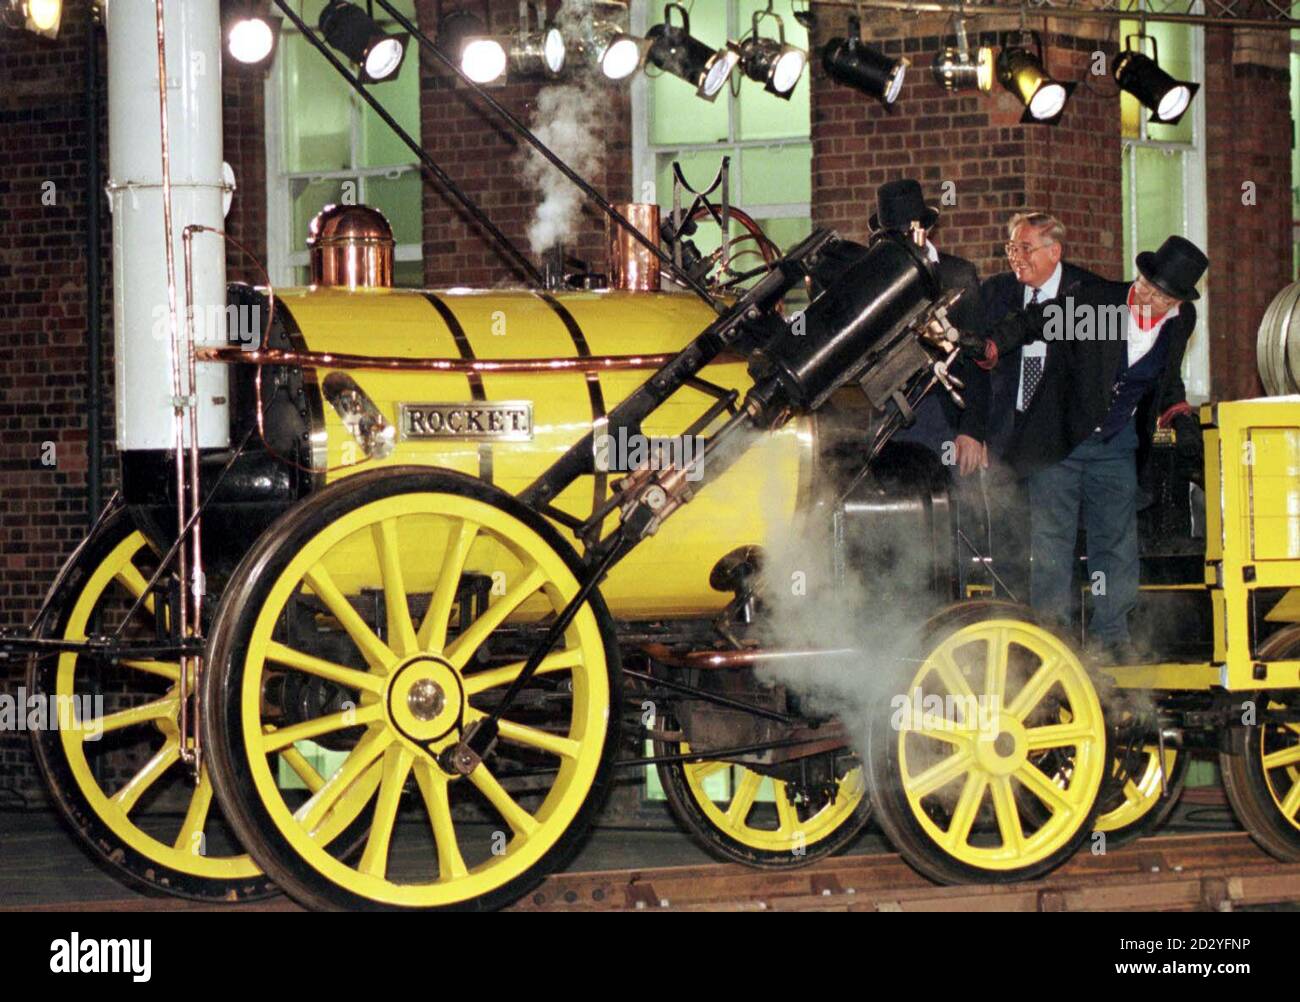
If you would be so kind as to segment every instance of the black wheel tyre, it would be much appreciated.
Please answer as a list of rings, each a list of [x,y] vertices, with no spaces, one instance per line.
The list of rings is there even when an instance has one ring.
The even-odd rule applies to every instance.
[[[202,875],[168,863],[164,845],[150,843],[143,828],[127,839],[121,831],[127,823],[115,817],[116,831],[106,818],[107,804],[92,802],[91,795],[101,802],[110,796],[107,789],[92,789],[82,784],[97,783],[80,764],[75,771],[59,731],[46,728],[31,731],[33,752],[53,804],[88,855],[115,878],[147,893],[207,902],[234,902],[255,900],[277,894],[279,889],[244,857],[246,874],[230,878]],[[88,539],[60,575],[51,606],[37,633],[43,637],[68,637],[70,621],[88,589],[95,586],[95,574],[122,547],[137,537],[140,549],[147,546],[125,511],[120,509],[101,524],[94,538]],[[119,667],[72,654],[34,656],[29,660],[26,684],[29,696],[49,697],[56,694],[60,665],[73,664],[74,678],[98,672],[101,680],[111,671],[119,685],[135,682],[135,675]],[[189,783],[181,764],[173,764],[160,779],[167,784]],[[105,609],[102,596],[85,598],[97,611]],[[214,859],[195,860],[194,869],[207,870]],[[157,699],[163,687],[159,679],[150,695]],[[141,694],[153,676],[141,675]],[[114,596],[125,604],[132,598],[124,592]],[[137,820],[144,821],[138,812],[128,823],[134,830]],[[148,835],[158,834],[150,817]]]
[[[997,868],[974,865],[942,848],[916,817],[900,782],[899,731],[892,724],[894,699],[909,696],[901,684],[890,688],[870,716],[867,772],[876,821],[903,858],[919,872],[937,882],[947,884],[982,883],[1010,883],[1034,879],[1048,873],[1073,856],[1090,835],[1098,807],[1097,795],[1101,787],[1101,764],[1096,765],[1096,782],[1089,801],[1087,788],[1083,790],[1083,805],[1076,807],[1056,849],[1030,864]],[[1070,642],[1041,624],[1030,608],[998,600],[961,601],[937,614],[920,630],[914,653],[919,663],[960,630],[992,620],[1019,621],[1051,636],[1061,649],[1070,651],[1078,664],[1082,663]],[[1092,755],[1108,762],[1106,727],[1094,736]],[[1023,802],[1030,795],[1021,788],[1012,800],[1023,817],[1031,817]],[[990,822],[993,811],[980,806],[980,819]],[[913,673],[909,666],[906,685],[912,685]],[[1094,714],[1100,714],[1099,700],[1092,709]],[[1094,701],[1095,687],[1089,686]]]
[[[1185,751],[1179,750],[1174,753],[1174,763],[1164,781],[1155,803],[1135,820],[1116,828],[1104,831],[1107,848],[1114,848],[1129,844],[1158,830],[1167,820],[1177,805],[1185,787],[1191,756]],[[1100,830],[1106,810],[1112,807],[1111,801],[1103,797],[1096,822]]]
[[[261,538],[232,575],[212,630],[205,683],[205,712],[211,738],[211,755],[218,764],[216,792],[248,850],[285,891],[305,906],[320,910],[413,910],[482,911],[498,909],[521,897],[552,872],[565,866],[578,852],[611,787],[620,729],[618,713],[610,713],[596,776],[566,833],[535,864],[507,883],[469,899],[431,907],[409,908],[364,896],[327,879],[300,854],[273,821],[258,796],[245,745],[240,701],[252,628],[273,586],[299,550],[325,527],[361,506],[410,493],[431,492],[454,495],[491,505],[538,534],[581,581],[582,565],[574,550],[545,519],[498,488],[457,472],[415,467],[396,467],[352,476],[327,487],[282,516]],[[612,707],[621,705],[621,669],[613,621],[597,589],[588,598],[602,641]]]
[[[1287,862],[1300,862],[1300,812],[1284,813],[1283,806],[1287,798],[1296,796],[1296,784],[1300,784],[1300,762],[1266,769],[1264,756],[1300,747],[1300,724],[1267,723],[1233,727],[1227,734],[1227,749],[1220,756],[1220,768],[1225,791],[1238,820],[1260,847],[1277,859]],[[1280,630],[1260,648],[1260,660],[1294,658],[1300,655],[1300,625]],[[1269,699],[1267,692],[1252,697],[1261,715]]]

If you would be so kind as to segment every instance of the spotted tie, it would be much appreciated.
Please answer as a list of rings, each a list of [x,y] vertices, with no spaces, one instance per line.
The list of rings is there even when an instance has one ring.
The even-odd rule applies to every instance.
[[[1043,374],[1043,356],[1036,354],[1024,354],[1022,358],[1021,380],[1023,407],[1026,411],[1035,394]],[[1030,305],[1038,305],[1041,291],[1039,288],[1033,288]]]

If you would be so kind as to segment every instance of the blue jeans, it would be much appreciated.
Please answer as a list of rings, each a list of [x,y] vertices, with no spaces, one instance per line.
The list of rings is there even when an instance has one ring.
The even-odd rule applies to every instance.
[[[1089,642],[1104,644],[1126,643],[1129,639],[1128,616],[1138,603],[1139,567],[1136,509],[1137,491],[1136,452],[1138,441],[1133,421],[1107,443],[1096,433],[1075,448],[1064,460],[1028,476],[1028,487],[1031,510],[1031,605],[1045,617],[1068,623],[1073,604],[1071,592],[1080,507],[1086,532],[1087,568],[1094,609],[1088,625]]]

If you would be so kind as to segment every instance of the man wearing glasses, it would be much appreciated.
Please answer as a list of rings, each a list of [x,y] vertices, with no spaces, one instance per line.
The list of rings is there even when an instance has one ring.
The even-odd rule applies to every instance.
[[[1026,602],[1029,594],[1029,551],[1027,502],[1022,484],[1009,465],[1008,453],[1015,429],[1041,382],[1046,366],[1047,344],[1039,339],[1009,352],[990,373],[985,453],[981,478],[988,509],[988,531],[981,543],[993,560],[997,590]],[[980,290],[989,322],[996,322],[1035,303],[1046,304],[1065,291],[1100,278],[1091,272],[1063,259],[1066,227],[1052,215],[1042,212],[1020,212],[1011,218],[1004,248],[1011,270],[984,280]]]

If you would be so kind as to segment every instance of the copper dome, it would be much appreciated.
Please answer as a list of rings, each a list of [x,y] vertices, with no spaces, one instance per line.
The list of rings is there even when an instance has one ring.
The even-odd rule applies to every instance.
[[[313,285],[345,287],[351,289],[391,286],[394,240],[391,227],[382,213],[365,205],[326,205],[311,221],[307,240],[310,262],[310,280]]]

